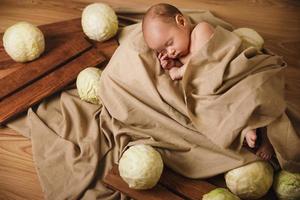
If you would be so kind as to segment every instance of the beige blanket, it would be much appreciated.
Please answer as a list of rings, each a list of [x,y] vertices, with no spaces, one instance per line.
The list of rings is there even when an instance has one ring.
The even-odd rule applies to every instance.
[[[218,25],[229,28],[228,24],[224,23],[209,15],[210,22],[216,25],[215,34],[203,48],[189,62],[182,81],[172,81],[166,72],[162,70],[154,53],[148,49],[143,40],[140,24],[129,27],[120,34],[120,45],[102,74],[101,83],[101,95],[103,107],[84,102],[79,99],[76,89],[70,89],[47,99],[35,108],[29,109],[26,117],[22,117],[8,124],[8,126],[31,138],[34,159],[42,187],[47,199],[120,199],[119,193],[106,188],[101,181],[113,163],[117,163],[122,153],[128,146],[143,142],[154,146],[161,153],[164,163],[177,172],[187,177],[196,178],[210,177],[259,159],[241,145],[247,129],[268,126],[268,135],[273,145],[282,168],[299,172],[300,166],[299,134],[294,129],[285,113],[283,69],[285,64],[277,55],[257,53],[252,47],[241,52],[239,48],[241,41],[236,35]],[[200,16],[207,16],[207,13],[200,13]]]

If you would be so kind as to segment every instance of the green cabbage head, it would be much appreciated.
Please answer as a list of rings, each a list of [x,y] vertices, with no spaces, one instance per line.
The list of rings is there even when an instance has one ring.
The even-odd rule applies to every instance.
[[[204,195],[203,196],[202,200],[240,200],[240,198],[232,193],[228,190],[224,188],[217,188]]]
[[[119,161],[119,172],[122,179],[127,183],[130,188],[135,189],[141,189],[139,190],[149,189],[155,186],[159,180],[163,170],[163,161],[161,156],[159,152],[149,145],[141,144],[136,145],[132,146],[124,152],[122,156]]]
[[[299,200],[300,198],[300,173],[291,173],[287,171],[282,170],[276,174],[274,178],[273,188],[275,191],[279,199],[284,200]]]
[[[268,162],[264,161],[258,161],[251,163],[241,167],[234,169],[230,171],[225,174],[225,179],[227,187],[235,194],[239,196],[240,198],[245,199],[258,199],[265,195],[268,191],[272,185],[273,179],[273,168]]]
[[[101,100],[99,95],[100,87],[100,79],[102,71],[100,69],[93,67],[88,67],[83,70],[78,74],[76,82],[77,90],[80,98],[85,101],[95,104],[101,104]]]

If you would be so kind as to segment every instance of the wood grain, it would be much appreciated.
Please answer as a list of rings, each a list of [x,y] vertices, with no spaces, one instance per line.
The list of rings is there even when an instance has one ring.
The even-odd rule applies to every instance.
[[[126,182],[123,181],[119,174],[118,167],[119,166],[115,165],[113,167],[104,179],[104,183],[108,186],[113,189],[116,189],[129,196],[135,199],[142,200],[163,200],[161,199],[168,200],[184,200],[185,198],[178,196],[162,186],[162,185],[158,184],[153,188],[150,190],[137,190],[129,188]]]
[[[0,51],[0,70],[6,69],[9,65],[13,64],[14,62],[5,51],[4,48],[2,44],[2,40],[1,39]],[[1,36],[0,37],[1,38],[2,38]],[[0,34],[1,35],[3,34]]]
[[[88,67],[95,67],[100,64],[107,59],[102,55],[95,49],[91,49],[90,51],[87,51],[75,59],[66,64],[62,67],[50,73],[38,80],[33,84],[27,86],[21,90],[14,93],[8,97],[0,101],[0,108],[1,112],[0,117],[1,124],[17,113],[21,112],[40,101],[42,99],[58,91],[72,82],[76,78],[80,71]]]
[[[37,59],[33,61],[26,63],[15,63],[9,66],[10,73],[6,73],[4,77],[0,77],[0,101],[4,97],[10,94],[35,80],[48,72],[57,68],[76,57],[78,55],[92,46],[89,42],[82,37],[63,38],[59,38],[53,39],[46,37],[46,45],[45,52]],[[0,71],[2,76],[4,74]]]
[[[154,0],[150,1],[140,0],[130,0],[126,1],[112,0],[105,0],[101,1],[112,5],[115,9],[124,8],[145,10],[151,5],[160,2],[168,2],[180,8],[201,9],[206,9],[211,11],[217,16],[231,23],[236,27],[246,27],[253,28],[261,34],[265,40],[265,46],[269,48],[274,52],[284,57],[288,64],[288,67],[285,72],[286,78],[286,95],[289,107],[295,111],[300,112],[300,42],[300,1],[294,0],[232,0],[228,1],[208,0],[194,1],[196,0],[171,0],[167,1],[161,0]],[[35,174],[27,171],[35,171],[32,159],[32,157],[20,151],[15,151],[7,147],[15,146],[16,149],[23,149],[23,147],[28,145],[27,151],[31,153],[30,145],[30,141],[7,128],[0,128],[0,147],[1,151],[0,156],[0,199],[42,199],[42,192]],[[0,32],[2,32],[11,25],[20,21],[27,21],[37,25],[47,24],[80,17],[83,8],[90,3],[96,2],[101,0],[65,0],[61,1],[49,0],[25,0],[21,1],[15,0],[1,0],[0,5]],[[6,59],[0,60],[0,70],[10,63],[8,56]],[[15,162],[20,164],[23,167],[17,168],[13,167]],[[19,142],[11,142],[17,135]],[[222,181],[211,182],[222,185]],[[11,170],[1,170],[8,167]],[[30,159],[31,164],[25,159]],[[3,139],[3,134],[7,139]],[[8,150],[3,151],[3,148]]]
[[[192,179],[186,178],[176,173],[167,167],[165,167],[157,185],[147,191],[136,190],[129,188],[125,182],[120,176],[118,169],[118,165],[115,164],[109,172],[104,179],[104,183],[110,188],[118,190],[127,195],[136,199],[147,200],[157,200],[155,193],[160,195],[158,199],[164,199],[165,192],[167,195],[171,192],[176,195],[184,199],[193,200],[198,200],[203,198],[203,195],[219,187],[226,188],[226,184],[222,174],[208,179]],[[273,190],[270,190],[267,194],[257,200],[277,200],[276,196]]]
[[[160,180],[160,184],[172,191],[176,194],[180,194],[180,195],[190,199],[193,200],[197,200],[202,199],[202,196],[207,193],[216,188],[218,188],[217,187],[204,180],[189,179],[175,173],[166,167],[162,175]]]
[[[89,40],[85,37],[80,24],[80,18],[65,21],[47,25],[43,25],[39,27],[43,32],[48,43],[46,50],[40,58],[28,63],[14,63],[0,70],[0,96],[0,124],[2,124],[11,118],[38,102],[42,99],[60,90],[68,84],[75,80],[80,70],[88,67],[92,67],[104,62],[105,59],[109,60],[118,45],[117,41],[113,38],[108,41],[102,43]],[[91,54],[82,52],[88,51],[92,49]],[[75,57],[83,53],[79,58]],[[51,72],[52,74],[44,75]],[[94,54],[96,56],[88,56]]]
[[[19,200],[30,199],[34,200],[38,200],[43,199],[43,196],[41,186],[39,185],[38,178],[34,165],[32,154],[31,144],[30,140],[22,136],[16,132],[8,128],[3,128],[2,127],[0,137],[0,199],[11,200],[9,199]]]

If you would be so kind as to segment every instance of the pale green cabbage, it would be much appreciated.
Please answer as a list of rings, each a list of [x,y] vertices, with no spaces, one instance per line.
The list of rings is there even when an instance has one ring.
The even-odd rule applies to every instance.
[[[109,39],[115,35],[116,35],[118,28],[118,21],[117,16],[113,9],[108,5],[104,3],[94,3],[89,5],[83,10],[82,15],[81,22],[84,33],[91,39],[94,40],[101,42]]]
[[[260,50],[262,49],[264,44],[264,40],[254,29],[246,28],[240,28],[236,29],[232,32],[234,33],[240,37],[242,41],[242,48],[245,49],[251,47],[251,46],[257,48],[255,49]]]
[[[160,177],[163,170],[163,162],[160,153],[151,146],[142,144],[138,144],[131,147],[123,153],[122,157],[119,161],[119,169],[120,175],[124,181],[128,184],[130,188],[137,189],[149,189],[155,186],[159,180]]]
[[[227,187],[235,194],[239,196],[240,198],[245,199],[257,199],[265,195],[268,191],[272,185],[273,179],[273,168],[268,162],[264,161],[257,161],[247,165],[234,169],[230,171],[225,174],[225,179]]]
[[[10,57],[14,60],[18,62],[24,62],[31,61],[37,58],[44,52],[45,46],[45,41],[43,33],[37,27],[30,23],[26,22],[20,22],[13,25],[6,30],[3,37],[3,45],[5,50]]]
[[[228,190],[224,188],[217,188],[204,195],[203,196],[202,200],[240,200],[240,198],[232,193]]]
[[[286,200],[299,200],[300,198],[300,173],[291,173],[287,171],[282,170],[275,175],[274,179],[273,188],[275,191],[279,199]]]
[[[95,104],[101,104],[101,100],[99,94],[100,83],[101,71],[100,69],[93,67],[88,67],[80,72],[77,77],[76,84],[78,93],[81,99],[88,102]]]

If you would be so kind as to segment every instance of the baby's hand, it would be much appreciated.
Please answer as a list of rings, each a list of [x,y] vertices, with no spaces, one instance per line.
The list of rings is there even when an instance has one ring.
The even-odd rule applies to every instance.
[[[182,78],[184,74],[186,69],[186,65],[184,65],[180,67],[174,67],[169,70],[169,74],[172,80],[178,80],[182,79]]]
[[[175,61],[172,59],[168,58],[168,55],[167,54],[159,53],[158,56],[160,63],[163,69],[168,70],[169,70],[174,67],[175,67]]]
[[[182,71],[181,73],[181,68],[174,67],[169,70],[169,75],[172,80],[180,80],[183,76]]]

